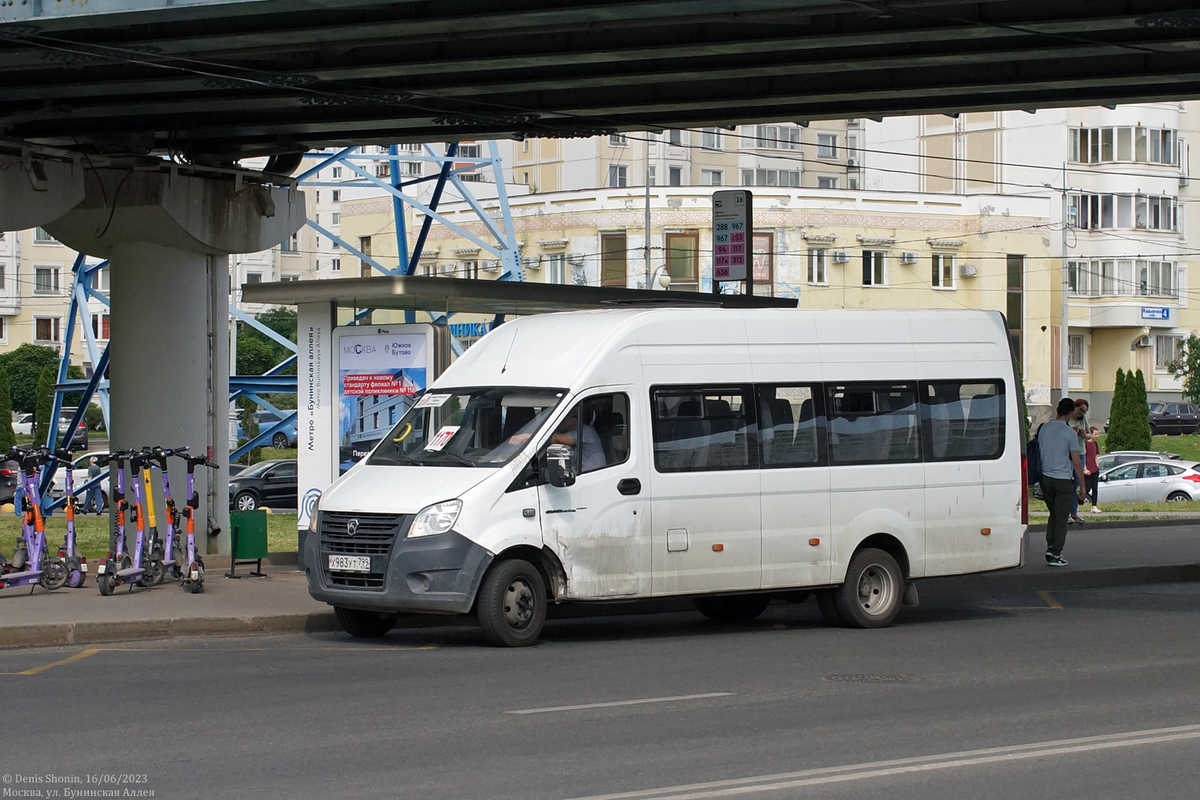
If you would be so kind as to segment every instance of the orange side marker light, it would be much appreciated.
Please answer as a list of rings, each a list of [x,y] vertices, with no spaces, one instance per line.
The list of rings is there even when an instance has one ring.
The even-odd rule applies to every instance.
[[[821,540],[818,538],[809,538],[808,542],[810,546],[818,546]]]
[[[991,529],[989,528],[982,528],[981,531],[981,535],[982,535],[986,536],[991,534]]]
[[[721,552],[724,548],[724,544],[714,544],[711,549],[715,552]]]

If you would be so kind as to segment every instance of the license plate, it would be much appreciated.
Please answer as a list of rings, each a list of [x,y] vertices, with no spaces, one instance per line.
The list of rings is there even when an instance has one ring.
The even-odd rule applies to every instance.
[[[86,573],[88,572],[88,566],[86,563],[82,563],[80,569],[81,567],[81,572]]]
[[[359,572],[370,572],[370,556],[365,556],[328,555],[328,567],[330,571]]]
[[[104,574],[106,571],[106,566],[103,562],[97,566],[97,575]]]

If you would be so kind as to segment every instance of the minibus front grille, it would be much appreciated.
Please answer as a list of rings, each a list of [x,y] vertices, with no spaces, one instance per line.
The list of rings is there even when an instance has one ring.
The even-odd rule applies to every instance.
[[[386,566],[392,545],[411,521],[410,515],[363,514],[340,512],[320,512],[320,545],[322,565],[329,585],[347,588],[383,589]],[[331,571],[327,568],[329,555],[371,556],[372,568],[370,572]]]

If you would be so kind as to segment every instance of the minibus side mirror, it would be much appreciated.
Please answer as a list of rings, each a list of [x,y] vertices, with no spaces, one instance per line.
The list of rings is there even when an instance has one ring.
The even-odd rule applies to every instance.
[[[576,477],[574,467],[573,449],[569,445],[557,444],[551,444],[546,449],[542,459],[542,475],[544,480],[551,485],[560,488],[568,487],[574,484]]]

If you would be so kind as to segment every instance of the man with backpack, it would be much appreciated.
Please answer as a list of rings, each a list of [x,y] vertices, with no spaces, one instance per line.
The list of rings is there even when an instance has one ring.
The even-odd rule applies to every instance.
[[[1066,566],[1068,562],[1062,557],[1073,501],[1076,497],[1080,500],[1084,499],[1086,481],[1080,456],[1078,436],[1068,423],[1076,415],[1076,403],[1070,398],[1062,398],[1057,405],[1055,419],[1045,423],[1038,429],[1036,437],[1041,471],[1040,485],[1048,510],[1046,559],[1049,566]]]

